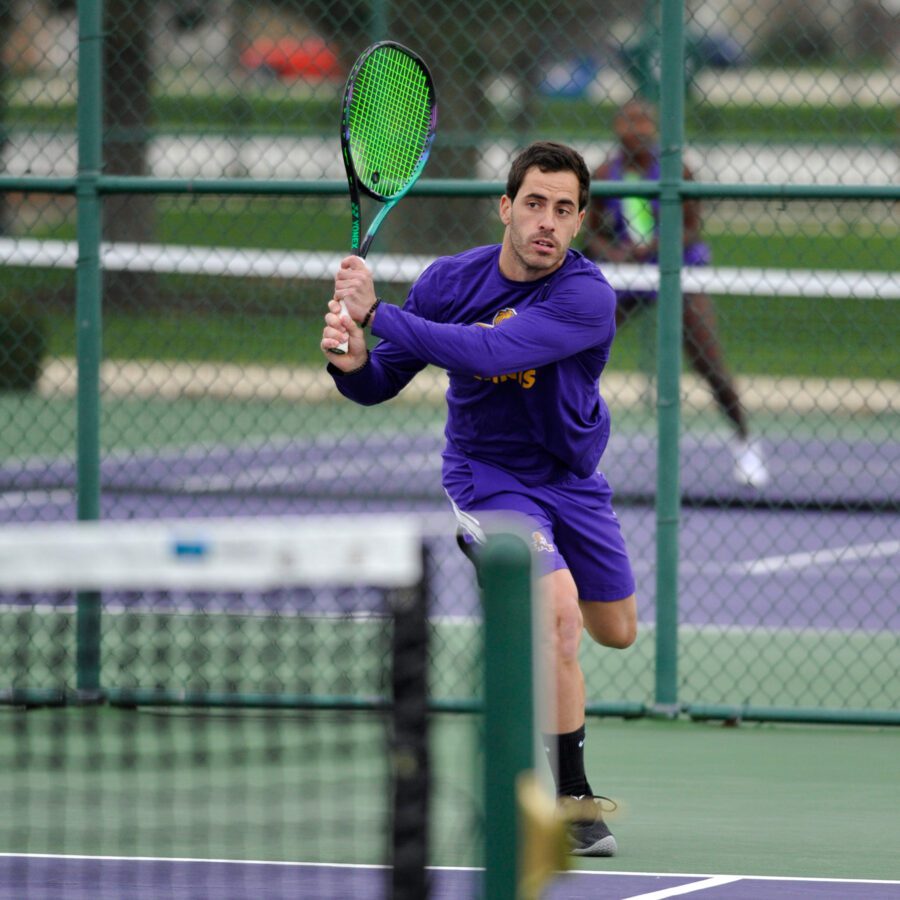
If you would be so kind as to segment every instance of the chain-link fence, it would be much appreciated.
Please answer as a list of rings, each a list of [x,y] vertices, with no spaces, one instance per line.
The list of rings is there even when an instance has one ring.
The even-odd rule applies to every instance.
[[[682,9],[671,3],[413,3],[402,1],[109,0],[99,3],[0,1],[0,516],[7,522],[442,508],[439,472],[445,374],[428,369],[394,401],[373,410],[355,407],[336,396],[318,347],[330,279],[351,235],[338,131],[340,93],[352,59],[374,39],[397,39],[423,54],[434,74],[440,109],[438,136],[423,180],[382,228],[370,260],[386,297],[397,304],[428,259],[500,238],[496,207],[513,150],[538,137],[566,141],[579,149],[596,172],[593,202],[579,242],[620,292],[621,328],[600,387],[613,412],[613,437],[604,459],[638,576],[643,634],[626,654],[584,646],[584,665],[592,709],[642,711],[666,696],[696,714],[891,719],[897,715],[900,452],[898,162],[900,10],[894,0],[688,0],[684,5],[684,117],[683,178],[668,184],[683,200],[683,372],[680,383],[678,577],[657,589],[660,532],[657,392],[658,344],[659,132],[679,111],[657,107],[671,38],[659,13]],[[438,559],[434,697],[449,704],[472,699],[477,605],[473,576],[449,535]],[[32,653],[27,691],[75,686],[76,622],[72,610],[26,608],[7,597],[0,616],[45,615],[46,650],[14,646],[15,628],[2,629],[0,661]],[[662,693],[655,627],[657,601],[673,616],[677,598],[677,645],[666,646]],[[109,656],[101,680],[141,680]],[[650,129],[644,156],[624,153],[631,132]],[[261,658],[258,682],[241,688],[273,690]],[[633,178],[652,186],[632,198],[623,183]],[[97,254],[103,271],[101,348]],[[191,658],[190,628],[175,643]]]

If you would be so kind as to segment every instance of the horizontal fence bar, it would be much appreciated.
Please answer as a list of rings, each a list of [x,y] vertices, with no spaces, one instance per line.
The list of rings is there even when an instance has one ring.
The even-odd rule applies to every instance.
[[[836,709],[802,707],[804,708],[687,704],[681,710],[693,720],[721,720],[729,722],[748,721],[823,724],[886,725],[896,726],[900,725],[900,710]]]
[[[164,690],[133,688],[107,689],[107,700],[111,706],[171,706],[233,708],[298,709],[382,710],[390,707],[391,703],[388,698],[379,696],[325,695],[311,695],[291,693],[231,693],[210,691]]]
[[[676,718],[683,714],[694,721],[751,722],[900,726],[900,710],[858,709],[837,709],[806,707],[773,707],[720,704],[686,704],[660,710],[642,702],[625,700],[588,703],[585,708],[586,715],[593,717],[641,718],[648,716]],[[164,706],[204,708],[325,710],[334,709],[366,711],[384,710],[390,707],[390,698],[377,696],[235,693],[207,691],[161,690],[149,688],[113,688],[102,690],[91,702],[106,702],[113,706]],[[86,700],[77,692],[48,688],[13,688],[0,691],[0,706],[50,706],[83,705]],[[428,705],[432,713],[479,714],[484,711],[482,700],[470,698],[432,698]]]
[[[585,707],[585,715],[596,717],[610,717],[637,718],[645,716],[648,712],[647,704],[636,701],[605,701],[607,702],[587,703]]]
[[[342,179],[299,180],[221,179],[174,179],[139,176],[99,176],[97,183],[100,194],[147,194],[295,196],[344,196],[347,191],[346,181]],[[684,198],[786,200],[849,200],[900,201],[900,184],[864,185],[808,184],[721,183],[682,181],[677,183],[677,190]],[[424,197],[472,198],[501,196],[505,190],[505,182],[471,179],[424,179],[413,186],[409,194]],[[0,176],[0,191],[74,194],[77,182],[72,178],[60,178]],[[591,196],[625,196],[658,197],[661,191],[657,182],[647,181],[628,182],[627,187],[615,181],[594,181],[591,186]]]
[[[18,176],[0,175],[0,192],[28,192],[59,194],[75,194],[78,182],[76,178],[62,177]]]
[[[105,702],[113,706],[166,706],[200,708],[289,709],[318,710],[323,709],[358,710],[384,710],[391,706],[390,698],[378,696],[350,696],[289,694],[233,693],[201,691],[161,690],[149,688],[111,688],[99,692],[91,701],[97,703]],[[61,689],[27,688],[14,688],[0,691],[0,706],[52,706],[83,705],[85,701],[80,693]],[[432,712],[479,713],[483,711],[482,702],[470,699],[431,700],[428,707]]]
[[[900,200],[900,185],[896,184],[865,185],[819,184],[804,184],[724,183],[680,182],[679,191],[684,197],[693,198],[798,200],[805,199],[828,200],[876,200],[893,201]]]
[[[40,707],[45,706],[63,706],[70,702],[71,697],[73,701],[76,696],[60,689],[46,688],[11,688],[0,691],[0,706]]]

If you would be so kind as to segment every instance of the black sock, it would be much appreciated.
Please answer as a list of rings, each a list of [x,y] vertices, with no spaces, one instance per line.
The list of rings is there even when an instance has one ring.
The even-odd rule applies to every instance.
[[[544,735],[545,743],[545,750],[553,750],[552,741],[556,741],[557,769],[555,775],[557,787],[557,793],[561,796],[588,796],[593,794],[584,770],[584,754],[585,728],[583,724],[578,730],[566,734]]]

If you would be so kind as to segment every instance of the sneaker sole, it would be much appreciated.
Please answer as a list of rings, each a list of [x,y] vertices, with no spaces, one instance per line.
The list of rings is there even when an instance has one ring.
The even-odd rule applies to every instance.
[[[614,835],[609,835],[585,848],[574,848],[570,850],[570,854],[574,856],[597,857],[611,857],[616,855],[617,851],[617,844]]]

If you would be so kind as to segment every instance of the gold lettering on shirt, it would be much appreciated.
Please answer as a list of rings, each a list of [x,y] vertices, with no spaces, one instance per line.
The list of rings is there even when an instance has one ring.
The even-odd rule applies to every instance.
[[[524,389],[529,389],[535,384],[536,374],[535,368],[504,375],[490,377],[474,376],[479,381],[490,381],[495,384],[510,382],[516,383]],[[512,308],[503,308],[495,314],[491,323],[476,323],[478,327],[489,328],[494,328],[503,322],[516,316],[516,311]]]
[[[477,376],[473,376],[476,380],[485,381],[489,381],[495,384],[502,384],[508,382],[516,383],[524,389],[528,389],[534,386],[536,379],[536,369],[529,369],[523,371],[497,376],[487,377]]]

